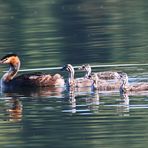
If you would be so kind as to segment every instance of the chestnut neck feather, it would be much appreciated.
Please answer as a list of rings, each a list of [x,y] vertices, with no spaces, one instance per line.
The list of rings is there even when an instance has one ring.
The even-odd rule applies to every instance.
[[[13,79],[16,75],[20,67],[20,61],[16,62],[18,63],[12,63],[14,64],[11,63],[9,67],[9,71],[4,74],[2,78],[2,81],[7,82],[8,82]]]

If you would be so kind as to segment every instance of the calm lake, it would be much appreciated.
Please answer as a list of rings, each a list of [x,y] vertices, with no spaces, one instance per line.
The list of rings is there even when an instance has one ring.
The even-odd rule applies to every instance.
[[[60,73],[64,78],[68,77],[66,73],[56,68],[69,63],[76,67],[86,63],[99,66],[92,69],[95,71],[116,70],[128,73],[130,83],[141,82],[148,82],[148,16],[148,1],[144,0],[123,0],[51,0],[24,0],[0,0],[0,58],[9,53],[16,53],[20,56],[21,62],[21,68],[30,72],[34,68],[47,73]],[[100,147],[105,148],[123,148],[127,147],[134,148],[147,148],[148,142],[148,92],[137,93],[121,96],[118,91],[108,92],[103,92],[93,91],[89,88],[76,91],[72,96],[63,88],[44,88],[33,91],[27,88],[20,92],[0,93],[0,148],[42,148],[46,147],[57,148],[96,148]],[[0,77],[8,69],[8,65],[0,65]],[[76,77],[84,76],[84,72],[76,71]],[[142,65],[124,66],[118,66],[118,64],[140,64]],[[14,107],[18,107],[20,111],[16,112],[11,111]],[[115,65],[113,66],[107,66],[99,67],[101,65]],[[44,68],[55,68],[50,70],[44,70]]]

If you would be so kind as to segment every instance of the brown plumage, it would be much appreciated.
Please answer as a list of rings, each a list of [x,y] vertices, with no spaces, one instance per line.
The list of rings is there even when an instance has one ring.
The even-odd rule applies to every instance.
[[[92,88],[97,90],[104,91],[118,90],[119,89],[121,84],[118,82],[111,82],[104,80],[99,79],[97,75],[97,73],[94,73],[91,77],[91,78],[93,81],[93,83]]]
[[[114,71],[105,71],[101,72],[96,72],[95,74],[98,74],[96,76],[100,79],[108,80],[111,79],[118,79],[116,78],[120,76],[119,75],[118,72]],[[92,70],[90,65],[89,64],[85,64],[81,66],[80,67],[79,69],[86,72],[85,77],[89,78],[90,77],[94,74],[94,73],[92,73]]]
[[[131,91],[136,91],[134,92],[140,91],[144,91],[148,90],[148,83],[144,83],[140,82],[142,83],[130,84],[128,82],[128,77],[126,73],[120,73],[120,78],[122,83],[121,84],[120,89],[120,93],[125,93]]]
[[[75,79],[74,76],[75,71],[74,70],[73,66],[71,64],[67,64],[63,66],[62,70],[67,71],[69,75],[68,78],[67,82],[66,83],[67,87],[88,87],[92,86],[93,81],[91,79],[85,78],[79,78]]]
[[[60,74],[56,74],[52,76],[50,74],[36,73],[23,74],[19,76],[16,77],[17,74],[20,67],[20,61],[19,57],[15,54],[9,54],[5,56],[0,60],[1,65],[2,64],[9,64],[9,71],[4,74],[1,80],[1,88],[9,88],[18,87],[18,88],[26,86],[39,87],[56,86],[64,86],[64,80],[61,76]]]

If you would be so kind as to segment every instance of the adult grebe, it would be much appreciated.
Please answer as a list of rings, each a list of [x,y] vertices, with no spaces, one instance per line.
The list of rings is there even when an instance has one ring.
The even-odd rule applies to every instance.
[[[116,78],[120,76],[119,75],[118,72],[112,71],[105,71],[103,72],[99,72],[95,73],[98,75],[96,75],[99,79],[103,79],[107,80],[112,79],[118,79]],[[81,66],[80,65],[79,69],[86,72],[85,77],[89,78],[93,75],[91,67],[89,64],[85,64]]]
[[[128,80],[128,75],[125,73],[118,73],[120,74],[120,78],[122,82],[121,86],[120,87],[120,93],[125,93],[129,91],[136,91],[134,92],[139,91],[143,91],[148,90],[148,83],[138,83],[129,85]]]
[[[61,70],[67,71],[69,75],[68,78],[67,82],[66,83],[67,87],[88,87],[92,86],[93,81],[89,79],[81,78],[79,78],[75,79],[74,76],[75,72],[73,66],[70,64],[66,64],[66,66],[65,64]]]
[[[1,79],[1,88],[12,88],[17,87],[19,88],[25,86],[39,87],[54,86],[64,86],[64,79],[62,78],[60,74],[56,74],[52,76],[50,74],[36,73],[29,74],[25,74],[15,77],[18,72],[18,71],[20,67],[20,61],[19,57],[15,54],[9,54],[0,59],[0,63],[3,64],[9,64],[9,71],[5,73]]]

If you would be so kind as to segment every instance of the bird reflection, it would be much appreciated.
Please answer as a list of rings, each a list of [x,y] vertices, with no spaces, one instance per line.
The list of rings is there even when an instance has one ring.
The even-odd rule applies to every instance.
[[[16,97],[13,98],[9,100],[8,100],[7,104],[8,106],[6,110],[6,111],[8,114],[8,120],[10,121],[17,122],[22,120],[22,116],[23,108],[22,102],[18,99],[20,98],[14,98]]]
[[[30,92],[29,96],[33,97],[37,97],[40,96],[45,97],[54,96],[61,97],[63,92],[65,88],[63,87],[44,87],[42,88],[38,88],[37,90]]]
[[[65,112],[69,112],[73,113],[71,114],[76,113],[76,105],[75,92],[73,89],[70,89],[70,90],[66,92],[64,97],[63,101],[64,105],[65,103],[66,101],[66,107],[65,109],[65,105],[64,106],[63,111]],[[68,106],[67,104],[68,101]]]
[[[18,89],[17,89],[14,91],[15,90],[11,91],[5,91],[1,93],[4,95],[9,95],[7,94],[11,95],[9,94],[13,95],[15,94],[17,96],[22,96],[33,97],[37,97],[44,96],[42,97],[56,96],[61,97],[63,92],[65,89],[64,87],[36,87],[38,88],[30,87],[26,87]]]
[[[98,112],[99,110],[100,99],[99,96],[99,91],[97,90],[93,92],[92,92],[91,96],[86,99],[86,104],[87,102],[88,108],[91,110],[89,111]]]
[[[66,108],[64,105],[64,112],[68,112],[75,113],[79,112],[80,114],[81,106],[83,109],[85,106],[84,112],[86,108],[86,112],[88,109],[90,113],[92,110],[93,114],[94,112],[98,112],[99,110],[99,91],[96,91],[88,93],[89,92],[85,93],[84,92],[79,90],[79,89],[72,90],[74,89],[72,89],[70,90],[66,93],[65,92],[66,96],[64,98],[64,103],[65,101],[67,102],[68,100],[68,109],[66,104]],[[77,101],[81,101],[84,100],[83,104],[84,103],[82,106],[81,105],[77,105],[79,106],[76,105],[80,103]]]
[[[75,95],[74,91],[70,91],[69,94],[69,101],[71,104],[71,109],[72,113],[76,113],[76,102]]]
[[[117,108],[117,112],[122,116],[129,116],[129,111],[130,113],[129,108],[129,97],[128,93],[120,93],[120,99],[121,101]]]

